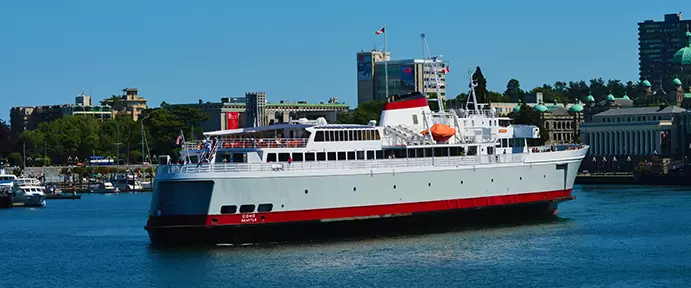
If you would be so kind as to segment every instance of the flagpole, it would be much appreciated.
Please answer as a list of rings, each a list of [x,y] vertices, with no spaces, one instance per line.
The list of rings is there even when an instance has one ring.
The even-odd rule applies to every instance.
[[[386,37],[387,37],[388,31],[386,31],[386,26],[385,24],[383,29],[384,31],[384,54],[385,74],[385,92],[386,94],[384,98],[384,102],[389,97],[388,78],[388,65]]]

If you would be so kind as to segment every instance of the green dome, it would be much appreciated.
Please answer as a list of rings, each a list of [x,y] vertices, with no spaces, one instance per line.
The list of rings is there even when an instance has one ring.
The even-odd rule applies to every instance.
[[[537,105],[534,108],[534,110],[542,113],[546,112],[549,109],[546,106],[541,103]]]
[[[691,65],[691,33],[687,30],[686,34],[687,40],[687,45],[675,53],[672,59],[672,62],[677,64],[686,65]]]
[[[652,86],[650,82],[648,80],[644,80],[642,83],[643,86],[646,87],[650,87]]]
[[[685,98],[691,98],[691,93],[686,93],[684,97]]]
[[[582,111],[583,110],[583,106],[580,104],[578,103],[573,105],[569,108],[569,112],[572,113],[578,113]]]
[[[629,96],[627,95],[625,95],[621,98],[627,100],[631,100]]]
[[[615,101],[615,97],[611,94],[609,94],[606,98],[607,101]]]
[[[516,105],[513,109],[514,114],[515,113],[519,113],[521,109],[521,104]]]
[[[678,86],[681,85],[682,85],[682,83],[680,79],[676,78],[673,80],[673,84]]]
[[[586,99],[586,102],[595,102],[595,98],[591,95],[588,95]]]

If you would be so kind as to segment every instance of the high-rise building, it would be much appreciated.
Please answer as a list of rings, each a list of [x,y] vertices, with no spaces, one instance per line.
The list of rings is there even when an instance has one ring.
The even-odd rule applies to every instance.
[[[683,20],[682,12],[677,14],[666,14],[663,21],[648,20],[638,23],[639,31],[639,73],[641,81],[646,80],[650,81],[652,85],[655,89],[663,88],[669,90],[675,88],[670,86],[678,71],[675,71],[672,61],[674,54],[688,44],[685,35],[688,25],[691,25],[691,20]]]
[[[376,85],[374,80],[375,64],[378,62],[383,62],[385,58],[385,53],[382,51],[373,50],[369,51],[364,51],[356,53],[357,59],[357,74],[358,104],[366,102],[371,100],[375,100],[375,95]],[[386,52],[386,60],[390,60],[390,52]]]
[[[360,52],[357,53],[358,74],[358,104],[373,100],[386,102],[388,96],[396,95],[401,95],[414,92],[427,92],[427,96],[436,95],[437,89],[436,76],[440,82],[438,84],[442,100],[446,98],[446,76],[443,70],[447,65],[439,60],[435,60],[439,71],[432,71],[431,60],[416,59],[396,60],[390,60],[390,53],[387,51],[387,63],[384,62],[384,51],[374,51]],[[386,93],[386,70],[388,70],[388,95]]]
[[[253,127],[266,126],[266,104],[267,104],[265,92],[245,92],[246,110],[246,123],[247,127]]]

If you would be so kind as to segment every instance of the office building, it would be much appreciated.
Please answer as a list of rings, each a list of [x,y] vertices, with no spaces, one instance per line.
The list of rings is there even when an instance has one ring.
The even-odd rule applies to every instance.
[[[190,104],[168,104],[171,106],[179,106],[192,107],[198,109],[207,116],[207,120],[203,121],[200,125],[203,131],[213,131],[239,128],[254,127],[255,117],[248,117],[247,101],[245,97],[223,97],[220,102],[205,102],[200,99],[198,103]],[[324,117],[329,123],[336,123],[339,114],[348,112],[349,105],[342,103],[338,103],[338,98],[330,98],[327,103],[308,103],[305,101],[279,101],[275,103],[266,103],[264,111],[264,121],[269,125],[280,123],[285,123],[303,118],[311,120],[315,120],[320,117]],[[264,101],[266,101],[266,95],[262,93],[264,97]]]
[[[266,126],[267,122],[266,115],[266,92],[245,92],[246,110],[246,123],[247,127],[253,127]]]
[[[147,108],[147,104],[146,104],[148,100],[138,95],[138,88],[126,88],[122,90],[124,95],[116,96],[102,100],[100,104],[112,107],[114,116],[124,116],[132,118],[134,121],[138,121],[140,114]]]
[[[92,116],[100,120],[109,120],[113,118],[113,113],[110,106],[92,106],[91,96],[86,96],[83,93],[75,98],[75,104],[43,105],[45,106],[28,106],[12,107],[10,113],[10,125],[12,130],[17,133],[20,133],[27,130],[32,130],[37,128],[39,124],[52,121],[64,116],[81,115],[87,115]]]
[[[679,71],[675,69],[675,65],[671,61],[676,53],[683,47],[687,45],[687,37],[686,39],[687,26],[691,24],[691,20],[683,20],[682,12],[677,14],[666,14],[663,21],[648,20],[638,23],[639,37],[639,61],[640,69],[639,73],[641,81],[646,80],[650,81],[654,89],[674,90],[668,85],[676,76]]]
[[[439,90],[442,100],[446,99],[446,74],[444,70],[447,64],[439,60],[434,60],[438,69],[432,69],[431,65],[433,60],[414,59],[398,60],[390,60],[390,52],[386,55],[388,62],[384,63],[384,52],[373,50],[375,51],[357,52],[358,76],[358,104],[373,100],[386,102],[388,96],[406,94],[416,92],[426,93],[428,97],[436,95],[438,85]],[[387,86],[386,88],[387,69],[388,71],[388,87],[389,95],[386,95]]]

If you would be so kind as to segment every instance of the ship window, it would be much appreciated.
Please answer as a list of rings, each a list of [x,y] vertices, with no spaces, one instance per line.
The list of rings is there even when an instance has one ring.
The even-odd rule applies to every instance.
[[[375,150],[375,155],[376,159],[382,159],[384,158],[383,153],[383,151],[381,150],[377,150],[376,152]]]
[[[337,160],[336,157],[336,152],[327,152],[327,160],[332,161]]]
[[[260,204],[259,206],[258,204],[257,211],[260,212],[268,212],[272,211],[273,205],[274,204]]]
[[[346,152],[338,152],[337,157],[338,155],[338,160],[347,160],[346,157]]]
[[[315,161],[315,154],[312,152],[308,152],[306,153],[305,154],[305,160],[303,161]]]
[[[267,156],[267,161],[265,162],[276,162],[277,158],[277,157],[276,153],[268,153]]]
[[[467,155],[477,155],[477,146],[469,146],[468,149]]]
[[[357,151],[356,156],[357,154],[357,159],[360,160],[365,159],[365,151]]]
[[[254,212],[255,208],[255,205],[249,204],[245,204],[247,205],[241,205],[240,208],[240,213],[249,213]]]
[[[345,137],[344,133],[345,135],[344,131],[340,130],[342,131],[338,131],[338,141],[345,141]]]
[[[247,162],[247,154],[243,153],[233,153],[233,158],[232,156],[233,162],[234,163],[243,163]]]
[[[370,134],[371,130],[363,130],[363,139],[364,141],[368,141],[372,139],[371,138]]]
[[[303,153],[292,153],[293,161],[303,161]]]
[[[414,125],[418,125],[418,119],[417,114],[413,114],[412,116],[413,122]]]
[[[330,137],[329,141],[337,141],[336,138],[336,132],[334,131],[329,131],[329,137]]]
[[[278,160],[279,162],[283,162],[288,161],[288,160],[290,157],[290,153],[279,153],[278,156]]]
[[[355,141],[354,132],[355,131],[349,130],[348,132],[349,136],[349,140],[351,141]]]
[[[378,130],[373,131],[375,132],[374,136],[374,140],[380,140],[380,135]]]
[[[317,155],[317,161],[325,161],[326,159],[326,157],[325,152],[318,152],[316,153]]]
[[[450,156],[460,156],[460,151],[459,147],[450,147]]]
[[[317,131],[315,135],[314,141],[317,142],[323,142],[324,140],[324,131]]]
[[[348,151],[347,154],[348,160],[354,160],[355,158],[355,152],[353,151]]]
[[[231,205],[229,206],[222,206],[221,209],[221,213],[224,214],[233,214],[237,212],[237,206],[235,205]]]
[[[375,156],[374,151],[370,151],[372,150],[366,152],[366,156],[368,160],[370,159],[374,159]]]

